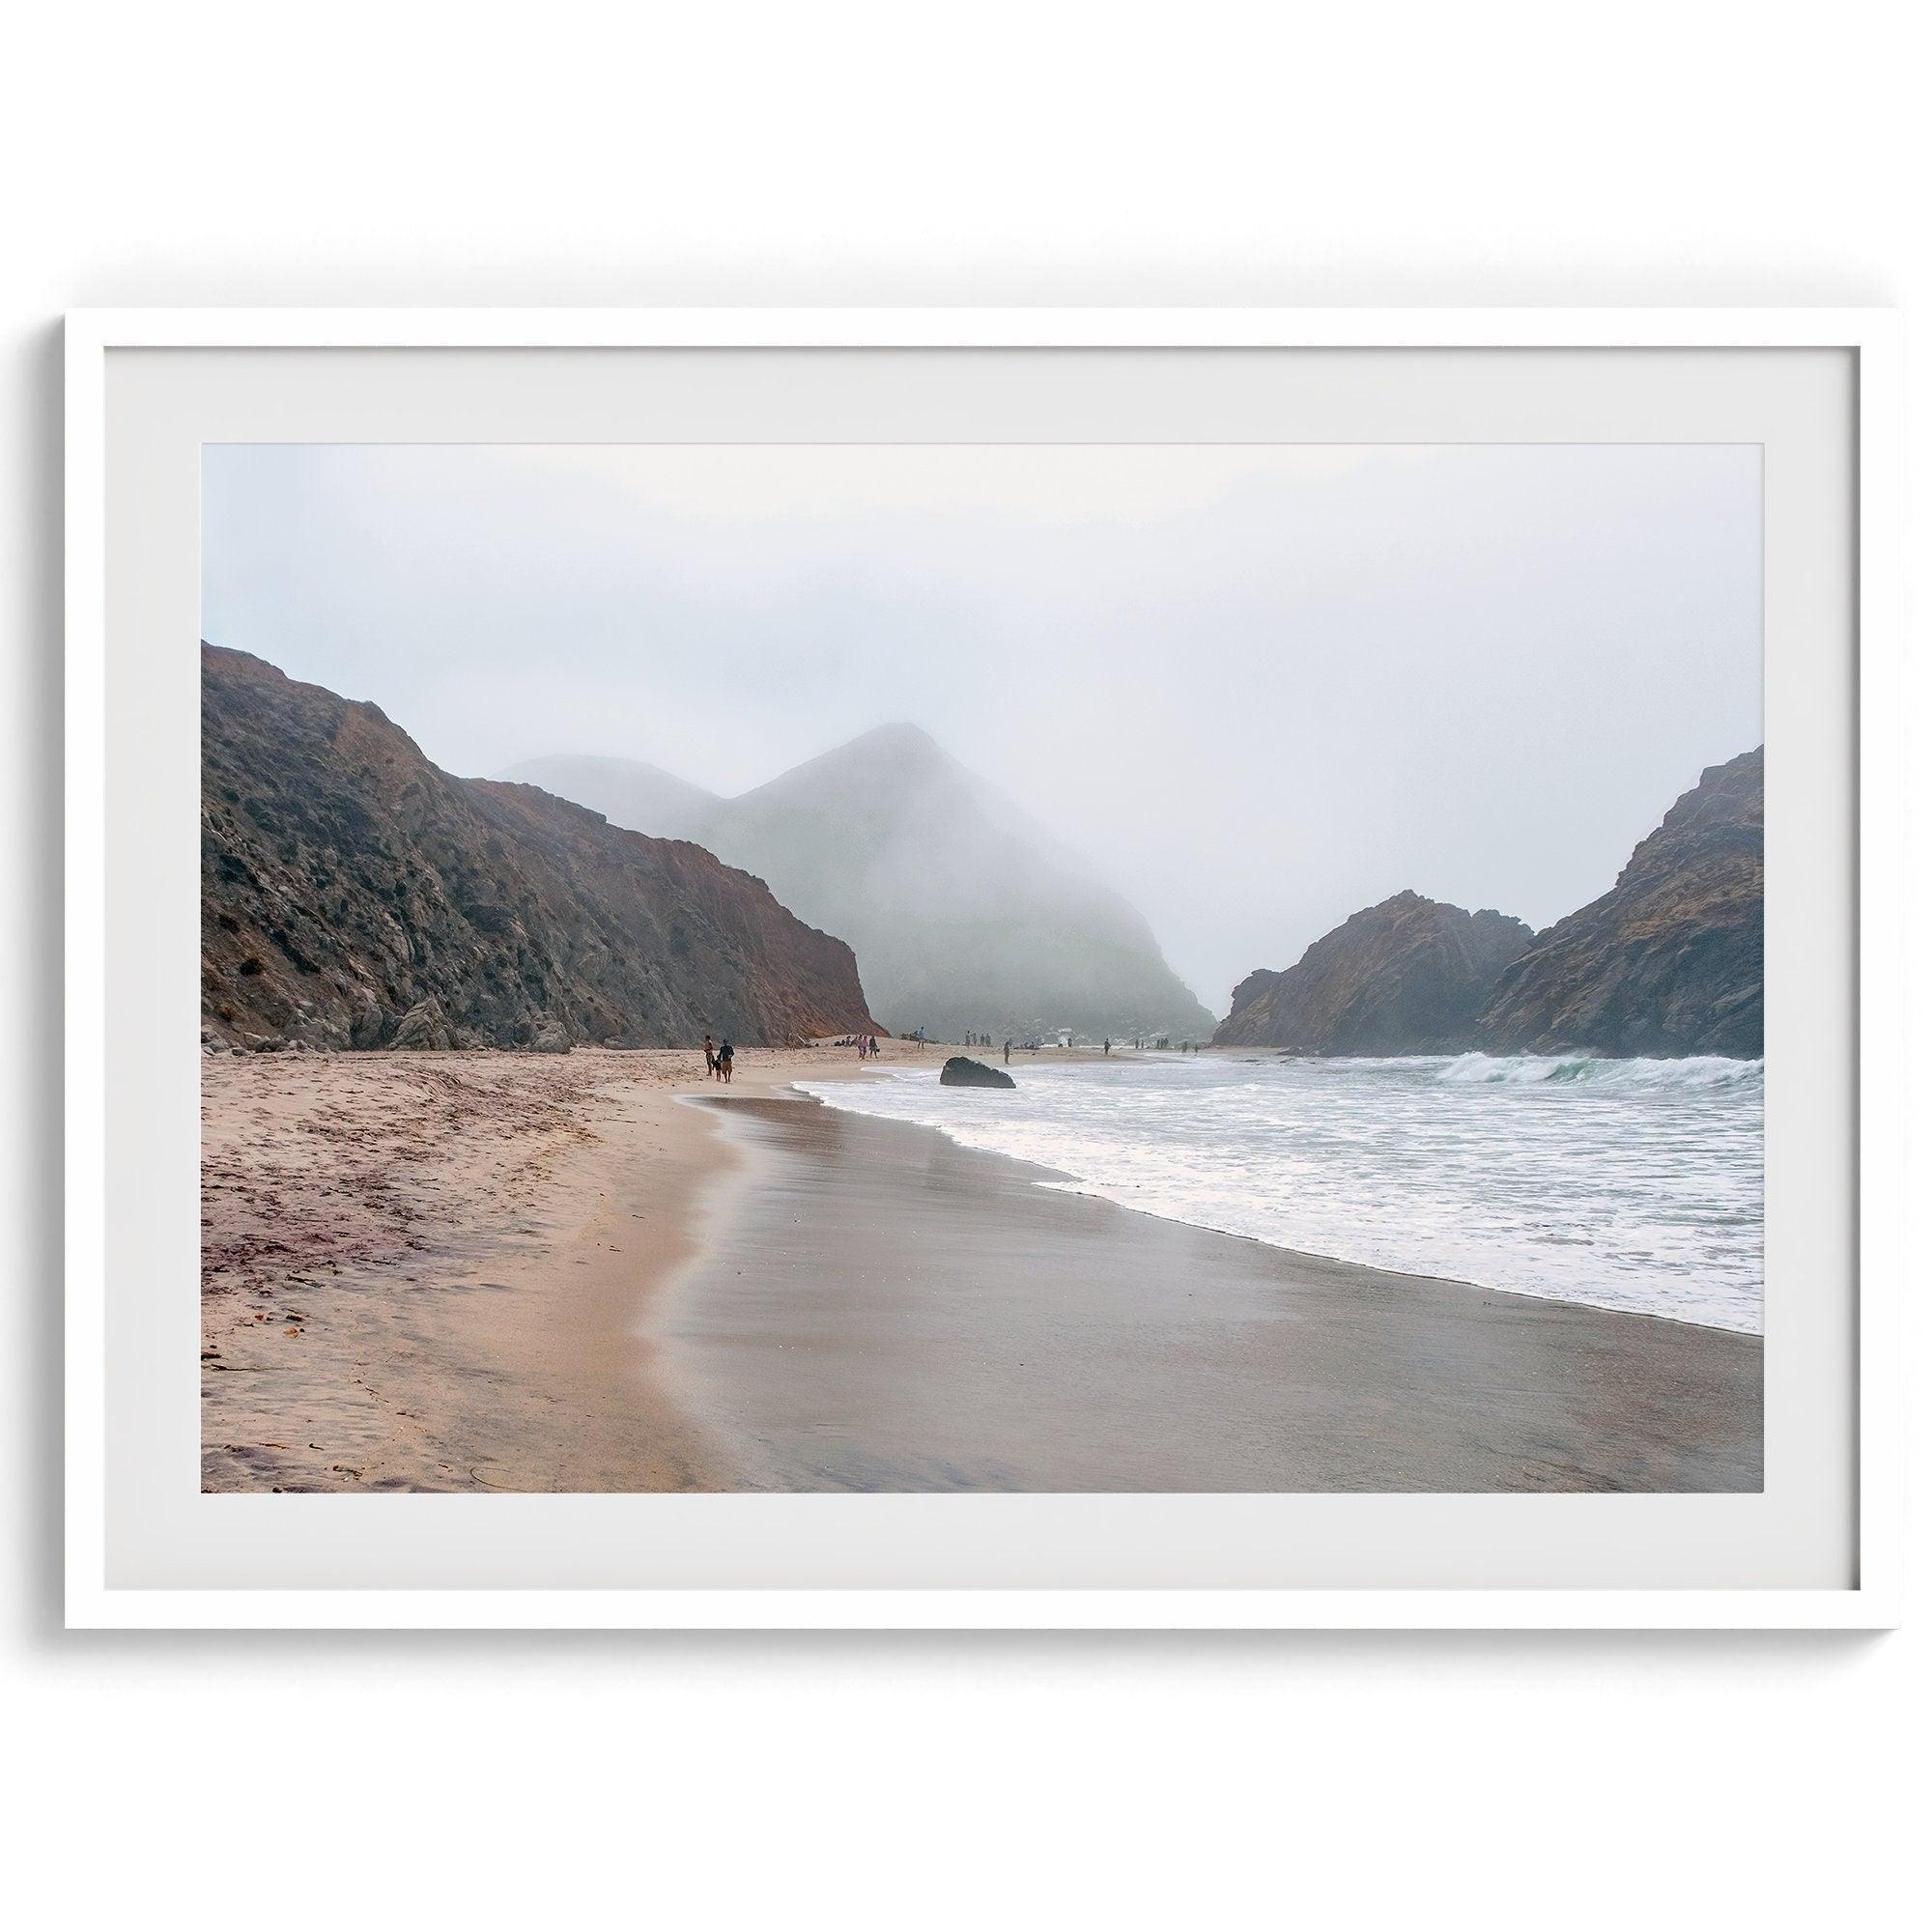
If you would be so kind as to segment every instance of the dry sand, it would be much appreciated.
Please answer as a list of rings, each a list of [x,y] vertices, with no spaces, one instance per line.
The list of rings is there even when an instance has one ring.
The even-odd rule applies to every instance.
[[[851,1049],[741,1050],[731,1090],[706,1081],[696,1053],[226,1055],[204,1062],[203,1487],[213,1490],[646,1491],[745,1489],[1757,1490],[1761,1481],[1761,1346],[1755,1339],[1314,1260],[1034,1185],[1041,1171],[958,1148],[934,1131],[843,1114],[788,1094],[793,1079],[860,1072]],[[889,1041],[887,1059],[936,1062],[948,1049]]]
[[[716,1487],[721,1476],[653,1384],[642,1321],[649,1293],[691,1250],[699,1189],[732,1160],[712,1121],[677,1098],[709,1089],[698,1053],[578,1050],[568,1055],[470,1053],[217,1055],[203,1062],[203,1481],[204,1489],[619,1491]],[[805,1072],[858,1071],[855,1053],[832,1049],[738,1049],[733,1093],[770,1092]],[[918,1059],[917,1048],[889,1040],[887,1057]]]

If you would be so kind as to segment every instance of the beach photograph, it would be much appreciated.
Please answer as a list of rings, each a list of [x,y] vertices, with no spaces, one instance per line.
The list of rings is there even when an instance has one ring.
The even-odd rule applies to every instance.
[[[202,464],[201,1485],[207,1492],[1749,1492],[1763,1489],[1764,1069],[1762,469],[1755,444],[206,444]]]

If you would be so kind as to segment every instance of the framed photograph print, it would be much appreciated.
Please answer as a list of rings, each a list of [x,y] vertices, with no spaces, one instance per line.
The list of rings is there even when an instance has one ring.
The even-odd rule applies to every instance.
[[[80,312],[68,326],[68,1612],[73,1625],[691,1627],[1874,1626],[1897,1616],[1903,1142],[1898,348],[1890,316],[1849,311],[469,311]]]

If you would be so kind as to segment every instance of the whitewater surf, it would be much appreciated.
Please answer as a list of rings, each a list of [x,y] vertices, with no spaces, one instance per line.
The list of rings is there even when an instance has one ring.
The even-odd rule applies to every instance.
[[[1472,1055],[1374,1060],[1298,1059],[1263,1054],[1150,1054],[1096,1063],[1041,1056],[1014,1062],[1012,1094],[939,1087],[936,1068],[895,1068],[880,1080],[800,1083],[830,1106],[938,1127],[961,1145],[1029,1160],[1067,1178],[1053,1183],[1151,1213],[1315,1255],[1753,1334],[1763,1333],[1763,1062]]]

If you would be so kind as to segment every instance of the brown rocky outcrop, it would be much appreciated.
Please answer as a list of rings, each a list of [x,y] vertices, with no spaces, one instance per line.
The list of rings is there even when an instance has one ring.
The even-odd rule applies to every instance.
[[[1753,1058],[1763,1053],[1763,751],[1762,747],[1704,772],[1698,784],[1676,802],[1656,831],[1638,844],[1610,892],[1547,930],[1501,975],[1478,1023],[1478,1044],[1495,1053],[1585,1050],[1619,1056],[1714,1055]]]
[[[1499,973],[1532,942],[1528,925],[1490,909],[1472,913],[1407,891],[1364,910],[1310,946],[1298,963],[1283,972],[1256,971],[1236,988],[1230,1016],[1213,1035],[1215,1044],[1265,1045],[1295,1054],[1367,1057],[1461,1051],[1471,1045],[1474,1022]]]
[[[746,1043],[882,1029],[868,1014],[850,948],[792,916],[763,885],[695,844],[641,836],[527,785],[458,780],[437,768],[381,710],[290,679],[258,658],[203,644],[203,1042],[211,1046],[415,1047],[488,1046],[561,1051],[582,1040],[634,1045],[690,1043],[708,1030]]]

